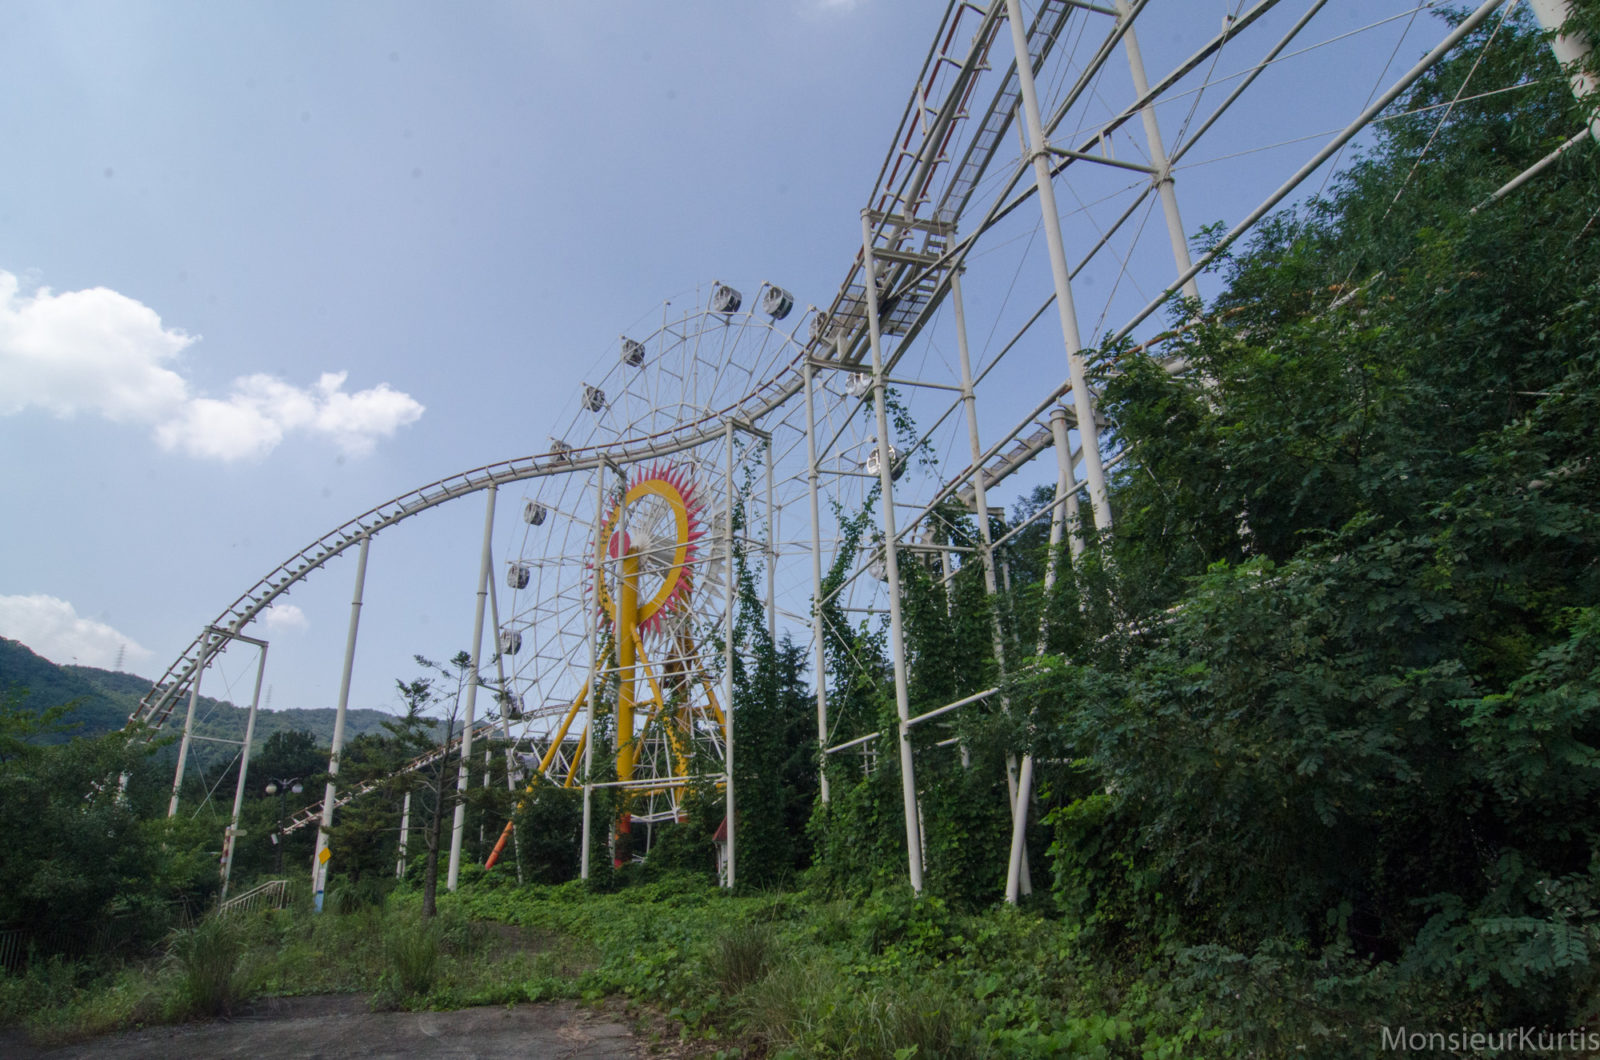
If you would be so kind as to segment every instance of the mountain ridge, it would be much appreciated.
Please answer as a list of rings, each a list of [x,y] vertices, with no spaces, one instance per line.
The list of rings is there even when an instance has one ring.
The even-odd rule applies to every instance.
[[[20,707],[33,713],[67,703],[76,703],[65,720],[75,728],[48,738],[51,743],[78,737],[90,737],[123,728],[142,696],[152,687],[152,680],[125,672],[51,662],[17,641],[0,637],[0,696],[21,692]],[[216,740],[242,741],[247,722],[248,708],[202,694],[197,701],[194,735],[211,739],[196,740],[191,752],[203,766],[233,757],[231,745],[210,742]],[[333,707],[311,708],[258,709],[253,742],[254,754],[275,731],[309,731],[323,748],[331,745],[336,711]],[[368,732],[382,732],[382,724],[397,715],[369,708],[349,708],[346,720],[346,741]],[[175,709],[162,731],[175,735],[181,732],[181,720],[187,701]]]

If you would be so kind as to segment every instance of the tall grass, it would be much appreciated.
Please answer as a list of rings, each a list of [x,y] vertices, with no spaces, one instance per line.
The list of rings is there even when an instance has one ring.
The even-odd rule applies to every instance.
[[[848,1057],[875,1060],[912,1056],[925,1060],[951,1060],[987,1057],[991,1052],[974,1030],[978,1020],[971,1004],[946,982],[921,982],[905,972],[864,980],[824,958],[781,966],[741,993],[738,1010],[745,1029],[780,1055]]]
[[[58,1044],[129,1027],[231,1014],[252,997],[339,993],[370,994],[376,1007],[398,1007],[423,998],[428,1006],[451,1007],[577,995],[576,981],[593,965],[592,949],[562,937],[540,938],[554,953],[534,953],[515,943],[501,951],[498,940],[459,909],[445,907],[437,918],[422,920],[414,895],[397,894],[379,904],[351,903],[352,913],[313,913],[307,900],[287,909],[209,918],[169,936],[160,954],[144,962],[40,960],[18,975],[0,973],[0,1027],[26,1027],[31,1038],[42,1044]]]
[[[769,924],[746,921],[737,924],[717,935],[707,957],[707,970],[725,994],[735,994],[763,978],[768,972],[775,955],[775,933]]]
[[[244,959],[246,948],[244,929],[228,917],[210,916],[191,927],[177,930],[170,936],[166,949],[166,964],[175,974],[174,1015],[180,1018],[204,1017],[230,1014],[250,993],[248,973]]]
[[[35,963],[21,974],[0,974],[0,1026],[23,1026],[37,1045],[55,1046],[145,1023],[159,1022],[168,1016],[170,986],[143,964],[118,968],[101,963],[73,962],[55,958]]]
[[[385,971],[379,990],[387,987],[401,998],[426,995],[432,991],[439,973],[444,930],[436,918],[403,917],[397,919],[385,934],[383,944]]]

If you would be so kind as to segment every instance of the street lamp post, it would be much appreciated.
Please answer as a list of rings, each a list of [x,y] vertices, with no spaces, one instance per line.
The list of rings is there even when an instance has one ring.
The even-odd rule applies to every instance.
[[[280,778],[269,781],[264,790],[268,796],[277,795],[279,800],[278,826],[272,837],[276,849],[274,874],[281,874],[283,853],[282,831],[286,809],[286,798],[288,793],[300,794],[304,790],[300,778]]]

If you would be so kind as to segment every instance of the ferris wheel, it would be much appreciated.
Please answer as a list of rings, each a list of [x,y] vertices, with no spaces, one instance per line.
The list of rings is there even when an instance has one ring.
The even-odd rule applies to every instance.
[[[792,399],[810,330],[811,310],[796,313],[792,294],[764,283],[750,308],[738,289],[717,282],[685,311],[666,306],[660,323],[645,334],[620,337],[613,362],[580,392],[577,410],[548,444],[557,461],[595,446],[612,455],[603,465],[536,480],[522,500],[522,534],[504,565],[504,583],[510,590],[500,621],[498,646],[504,704],[522,760],[547,782],[572,788],[603,771],[625,792],[617,832],[677,819],[689,783],[718,783],[726,764],[725,660],[736,563],[770,594],[775,581],[801,577],[787,569],[803,556],[780,539],[783,512],[806,500],[804,406]],[[865,424],[853,413],[861,396],[841,380],[818,386],[812,416],[837,437],[854,440]],[[679,441],[696,424],[698,441]],[[605,756],[596,770],[592,755],[603,747]]]

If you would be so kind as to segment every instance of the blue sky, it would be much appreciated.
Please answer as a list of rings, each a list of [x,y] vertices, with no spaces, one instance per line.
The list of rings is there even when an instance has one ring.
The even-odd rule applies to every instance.
[[[583,370],[608,353],[619,330],[666,299],[720,276],[752,286],[773,271],[792,287],[829,294],[858,230],[857,214],[923,47],[882,48],[919,21],[919,4],[805,2],[755,5],[623,5],[602,23],[584,5],[482,4],[446,16],[431,4],[364,5],[17,4],[0,47],[0,84],[13,105],[0,114],[0,134],[13,161],[0,204],[1,294],[18,341],[55,342],[49,362],[0,399],[1,488],[11,501],[0,568],[0,596],[47,597],[121,633],[83,640],[82,660],[108,666],[125,640],[129,668],[155,673],[235,594],[300,545],[368,505],[459,469],[543,448],[549,426],[572,401]],[[467,546],[462,610],[470,624],[473,546]],[[56,622],[57,602],[11,607]],[[83,328],[115,331],[118,342],[96,345]],[[421,642],[405,651],[447,652]]]
[[[757,4],[632,2],[606,6],[544,3],[358,4],[71,3],[18,0],[0,37],[0,135],[10,163],[0,191],[0,489],[0,631],[55,659],[157,674],[236,595],[302,545],[371,505],[462,469],[542,450],[555,423],[569,416],[586,373],[615,358],[615,339],[719,278],[752,293],[767,279],[796,292],[802,305],[829,301],[860,241],[859,216],[943,6],[908,0],[791,0]],[[449,656],[470,634],[482,505],[465,500],[375,541],[354,705],[394,708],[393,678],[408,676],[411,653]],[[1438,36],[1426,15],[1285,68],[1270,95],[1208,156],[1335,128],[1357,109],[1396,53],[1405,66]],[[354,563],[340,560],[268,618],[274,707],[332,705]],[[1243,183],[1223,163],[1197,168],[1185,206],[1187,227],[1236,215],[1317,145],[1255,165]],[[1192,48],[1237,2],[1192,0],[1142,31],[1152,70]],[[1318,40],[1410,6],[1366,1],[1332,5]],[[206,691],[245,699],[237,674],[221,672]],[[497,551],[513,548],[514,503]]]

